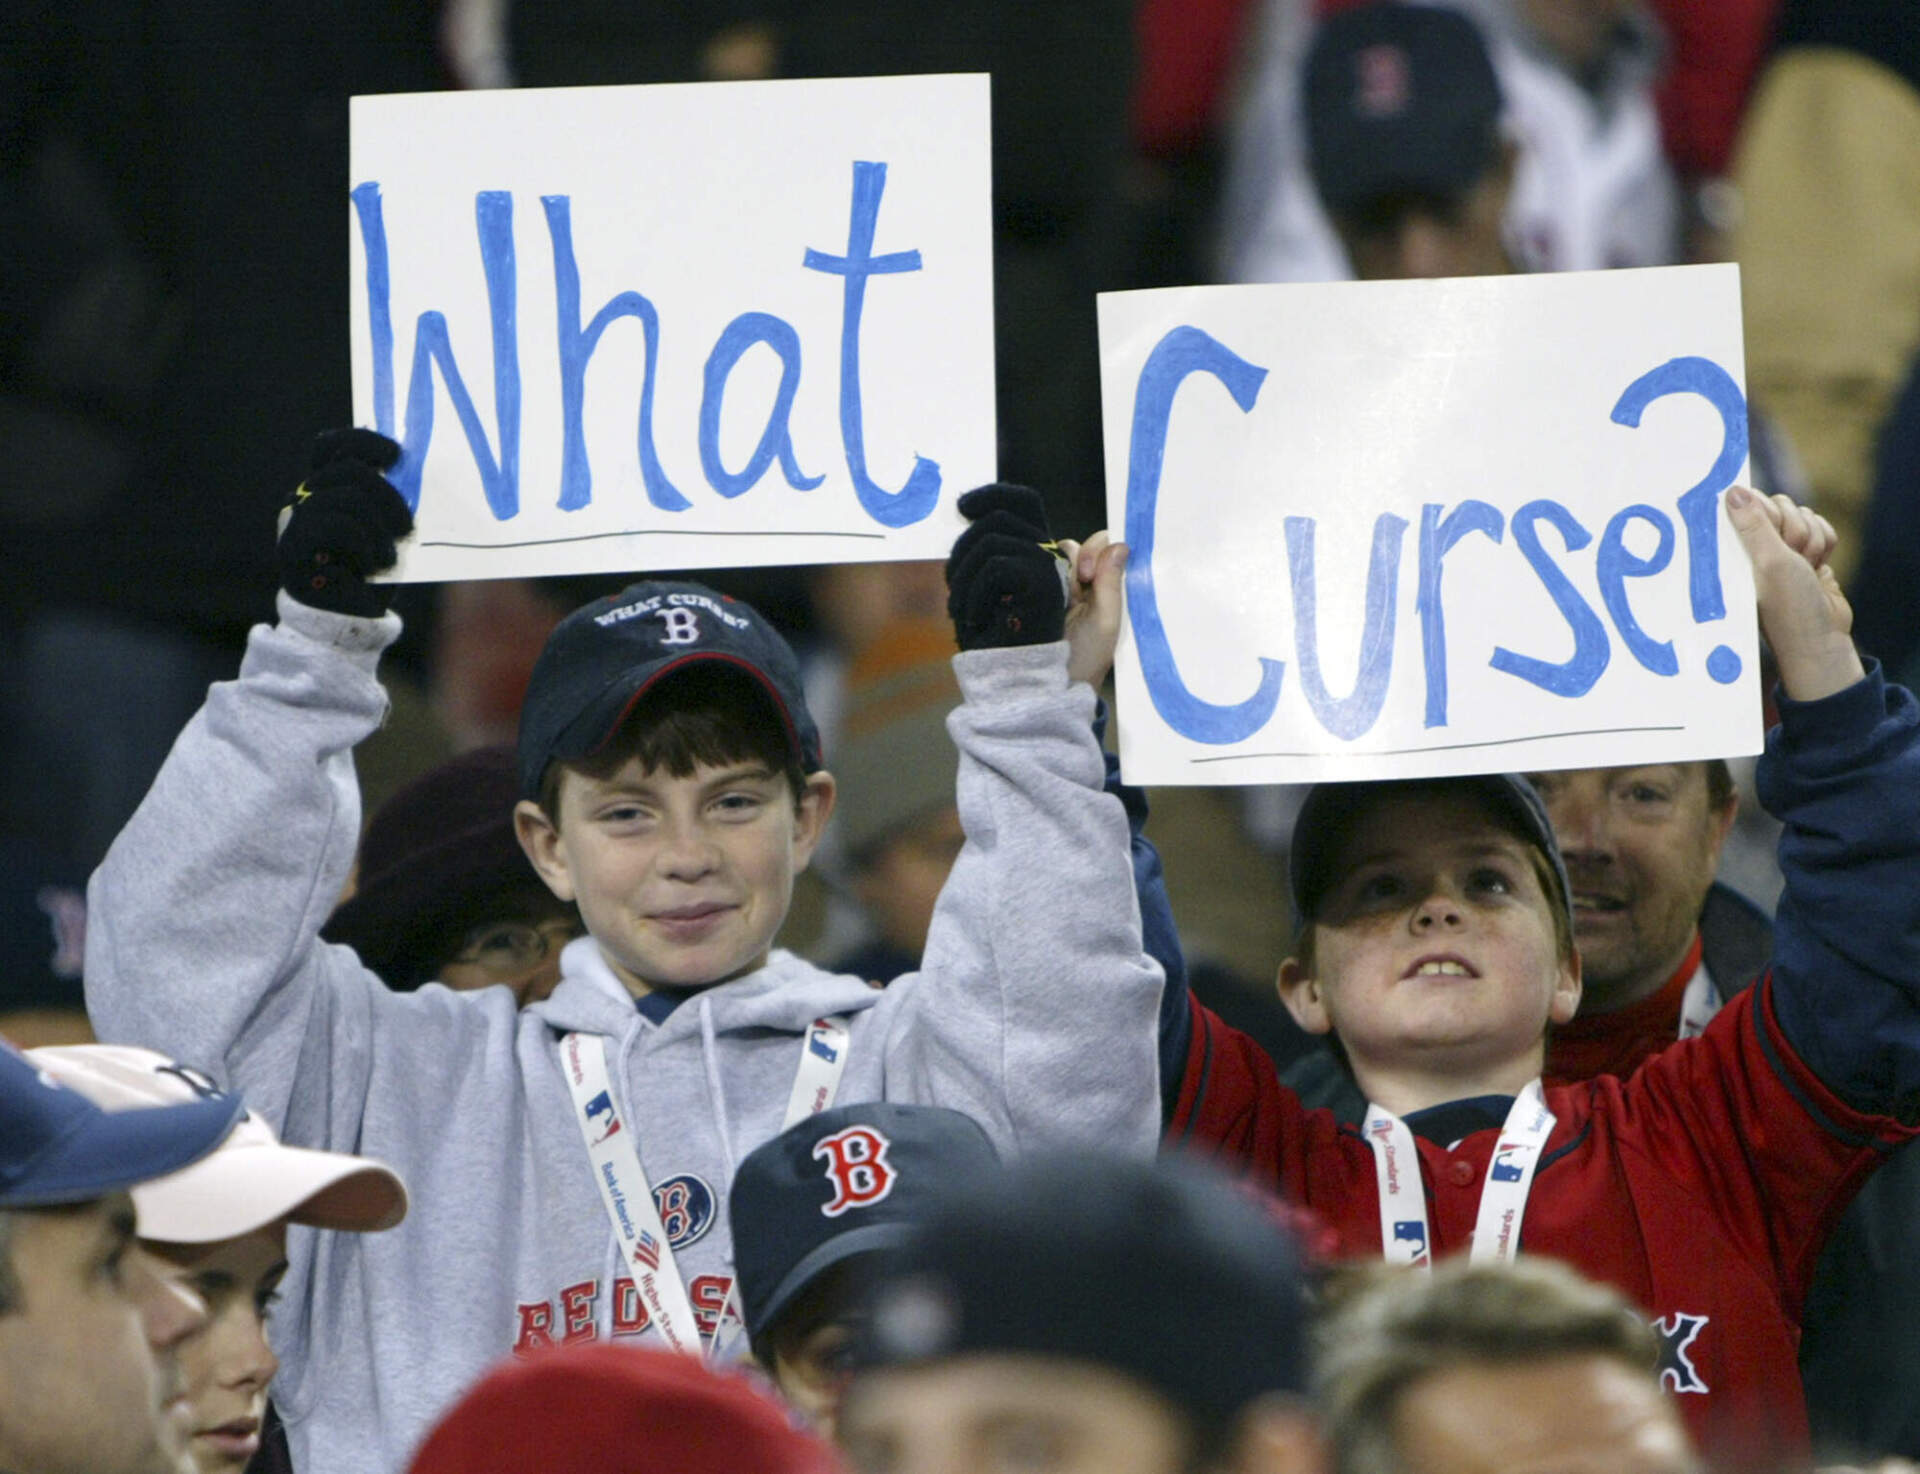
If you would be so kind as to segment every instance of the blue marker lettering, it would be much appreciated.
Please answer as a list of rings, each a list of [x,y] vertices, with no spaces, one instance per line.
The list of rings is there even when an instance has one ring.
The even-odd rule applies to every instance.
[[[1679,667],[1672,641],[1656,642],[1644,632],[1633,613],[1625,590],[1625,579],[1656,575],[1671,562],[1675,540],[1672,521],[1656,509],[1640,503],[1621,509],[1610,520],[1603,533],[1597,555],[1597,580],[1602,599],[1626,647],[1644,668],[1663,677],[1676,675]],[[1625,529],[1636,519],[1655,527],[1659,541],[1651,557],[1641,559],[1625,547]]]
[[[1211,744],[1229,744],[1243,740],[1266,725],[1278,701],[1284,664],[1261,656],[1259,689],[1250,697],[1235,705],[1214,704],[1192,694],[1180,675],[1158,610],[1152,574],[1156,508],[1173,400],[1186,376],[1197,372],[1211,374],[1225,386],[1243,413],[1251,409],[1268,371],[1244,360],[1196,326],[1182,325],[1169,330],[1149,354],[1138,379],[1130,434],[1125,529],[1131,557],[1126,573],[1128,611],[1148,692],[1164,722],[1190,740]]]
[[[422,312],[417,323],[400,460],[389,476],[410,507],[417,512],[422,468],[432,436],[434,413],[432,367],[437,363],[476,464],[489,506],[496,519],[507,520],[518,512],[520,389],[516,323],[516,269],[512,227],[512,198],[507,192],[485,191],[476,195],[476,228],[488,293],[491,320],[498,462],[454,358],[444,315],[436,311]],[[365,182],[351,191],[365,249],[374,370],[376,425],[382,434],[394,435],[390,271],[378,182]]]
[[[840,365],[840,420],[847,462],[857,497],[866,512],[884,527],[906,527],[928,516],[937,503],[941,481],[938,463],[917,455],[903,489],[889,493],[870,478],[866,461],[860,382],[860,327],[868,276],[920,271],[921,255],[916,249],[876,257],[871,252],[887,169],[886,163],[855,161],[848,247],[845,256],[831,256],[809,248],[802,259],[806,268],[845,277]]]
[[[1572,630],[1575,638],[1575,652],[1566,662],[1556,664],[1521,655],[1498,646],[1489,662],[1494,668],[1519,677],[1561,697],[1578,697],[1590,690],[1610,662],[1610,645],[1602,622],[1541,545],[1534,523],[1543,519],[1558,529],[1569,552],[1581,550],[1593,539],[1564,506],[1542,498],[1528,503],[1517,510],[1510,521],[1514,539]]]
[[[1618,424],[1637,429],[1646,408],[1660,398],[1679,393],[1698,393],[1712,404],[1722,420],[1723,440],[1718,454],[1707,474],[1677,501],[1688,539],[1689,590],[1694,622],[1703,623],[1724,618],[1726,609],[1719,577],[1718,524],[1720,493],[1731,484],[1748,452],[1748,410],[1742,391],[1725,369],[1703,356],[1677,357],[1641,376],[1625,389],[1610,416]],[[1711,677],[1720,684],[1730,683],[1740,675],[1741,659],[1730,647],[1721,644],[1710,655],[1706,664]]]
[[[1444,609],[1442,598],[1442,564],[1447,551],[1470,532],[1480,532],[1497,544],[1504,538],[1504,517],[1491,503],[1469,498],[1443,519],[1441,504],[1425,504],[1422,509],[1419,584],[1416,606],[1421,620],[1426,699],[1424,726],[1428,728],[1448,725],[1448,677]]]
[[[590,504],[591,472],[583,430],[584,380],[588,364],[607,326],[622,316],[639,319],[644,333],[645,359],[637,429],[638,456],[647,497],[652,506],[668,511],[684,511],[692,505],[667,477],[654,447],[652,421],[660,332],[658,314],[650,301],[636,291],[623,291],[605,304],[583,330],[581,325],[579,273],[572,244],[569,196],[542,196],[553,249],[563,424],[563,450],[559,507],[570,512]]]
[[[1391,671],[1399,563],[1407,520],[1390,513],[1381,513],[1375,520],[1367,583],[1358,675],[1351,693],[1342,699],[1330,696],[1322,676],[1317,645],[1317,600],[1314,554],[1315,520],[1291,515],[1285,519],[1301,688],[1322,727],[1335,737],[1350,741],[1371,729],[1383,705]]]
[[[755,312],[737,316],[722,333],[706,363],[699,426],[699,448],[706,479],[723,497],[737,497],[757,483],[777,453],[789,485],[807,491],[822,483],[824,476],[806,477],[800,469],[791,442],[789,417],[801,375],[801,348],[797,333],[790,324],[774,315]],[[750,347],[763,342],[781,358],[783,375],[764,430],[745,468],[737,474],[727,472],[720,455],[719,435],[722,404],[728,377],[735,363]]]

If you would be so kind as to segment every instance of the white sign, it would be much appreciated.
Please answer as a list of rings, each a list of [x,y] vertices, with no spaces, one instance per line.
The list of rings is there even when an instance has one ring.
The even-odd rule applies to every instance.
[[[1721,492],[1745,474],[1747,430],[1737,268],[1716,266],[1460,280],[1196,288],[1104,295],[1099,300],[1110,524],[1130,545],[1126,624],[1116,671],[1123,771],[1135,784],[1304,782],[1667,762],[1758,751],[1762,739],[1752,572],[1721,507]]]
[[[404,580],[944,557],[961,523],[951,503],[995,474],[988,82],[983,75],[475,92],[354,98],[351,210],[355,419],[403,442],[395,483],[416,507],[417,525],[394,576]]]

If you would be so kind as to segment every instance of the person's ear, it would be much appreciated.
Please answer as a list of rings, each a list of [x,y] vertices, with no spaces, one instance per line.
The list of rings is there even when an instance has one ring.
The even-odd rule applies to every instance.
[[[514,827],[516,838],[534,869],[556,897],[563,901],[576,901],[566,850],[558,828],[538,802],[521,799],[514,808]]]
[[[1569,957],[1560,962],[1550,1006],[1549,1020],[1555,1025],[1569,1023],[1577,1013],[1583,990],[1583,971],[1582,960],[1576,948]]]
[[[1313,1034],[1326,1034],[1332,1031],[1332,1020],[1325,1004],[1324,990],[1318,979],[1307,975],[1298,958],[1290,956],[1280,964],[1276,979],[1277,988],[1281,1001],[1302,1029]]]
[[[794,869],[796,874],[806,869],[816,849],[837,801],[837,784],[832,775],[822,769],[808,776],[795,807],[793,838]]]
[[[1330,1457],[1317,1420],[1308,1405],[1300,1398],[1271,1393],[1255,1401],[1240,1415],[1238,1431],[1223,1469],[1228,1474],[1327,1474],[1331,1467]]]

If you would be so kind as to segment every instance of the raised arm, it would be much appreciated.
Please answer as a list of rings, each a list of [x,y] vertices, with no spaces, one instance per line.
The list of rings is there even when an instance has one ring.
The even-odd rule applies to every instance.
[[[1867,1172],[1910,1132],[1889,1116],[1913,1119],[1920,1104],[1920,712],[1911,695],[1863,664],[1848,638],[1849,612],[1826,562],[1833,536],[1822,519],[1792,504],[1737,490],[1728,494],[1729,516],[1753,564],[1761,621],[1780,670],[1780,725],[1770,733],[1757,777],[1763,803],[1785,826],[1779,850],[1786,886],[1777,911],[1771,972],[1715,1016],[1702,1036],[1659,1053],[1619,1089],[1646,1137],[1660,1141],[1666,1169],[1720,1205],[1719,1227],[1767,1270],[1787,1306],[1798,1309],[1824,1237]]]
[[[1729,514],[1753,563],[1763,627],[1781,675],[1780,726],[1772,733],[1758,774],[1761,800],[1785,825],[1779,854],[1786,885],[1776,916],[1772,1001],[1781,1030],[1813,1073],[1848,1104],[1862,1111],[1920,1119],[1920,712],[1912,695],[1863,663],[1850,638],[1851,614],[1828,562],[1834,535],[1824,519],[1782,498],[1766,499],[1736,488],[1728,494]]]
[[[217,684],[176,744],[151,790],[92,879],[85,973],[89,1008],[100,1037],[163,1049],[244,1089],[249,1101],[293,1139],[310,1145],[351,1145],[373,1046],[372,1010],[388,995],[348,949],[321,944],[317,935],[348,877],[361,819],[351,748],[382,721],[387,703],[374,669],[400,625],[363,574],[389,564],[410,520],[404,503],[380,474],[398,448],[367,431],[323,437],[310,476],[283,517],[279,623],[253,630],[238,681]]]
[[[1090,587],[1074,582],[1072,615],[1033,493],[995,486],[962,498],[961,510],[975,520],[949,561],[950,605],[962,650],[955,663],[965,701],[948,722],[961,756],[957,799],[968,838],[937,907],[923,963],[890,1028],[889,1094],[966,1108],[1010,1151],[1050,1142],[1095,1141],[1144,1153],[1154,1150],[1160,1117],[1156,1050],[1161,970],[1142,950],[1126,811],[1104,787],[1105,763],[1091,730],[1095,699],[1089,686],[1068,680],[1068,643],[1092,619],[1118,628],[1120,555],[1111,552]]]

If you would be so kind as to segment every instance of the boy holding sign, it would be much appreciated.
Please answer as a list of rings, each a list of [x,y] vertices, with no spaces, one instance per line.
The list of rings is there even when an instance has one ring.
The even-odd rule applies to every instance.
[[[1422,1268],[1453,1252],[1498,1262],[1521,1250],[1562,1258],[1626,1291],[1651,1314],[1663,1340],[1662,1374],[1709,1453],[1758,1468],[1804,1457],[1808,1433],[1795,1359],[1798,1314],[1820,1245],[1854,1190],[1891,1147],[1913,1136],[1920,1060],[1920,705],[1861,662],[1848,635],[1850,614],[1830,571],[1831,529],[1802,509],[1734,488],[1727,511],[1753,563],[1762,623],[1779,663],[1783,717],[1760,768],[1760,792],[1787,827],[1780,851],[1786,879],[1771,975],[1724,1008],[1699,1036],[1662,1052],[1625,1083],[1613,1077],[1542,1090],[1546,1031],[1573,1016],[1582,990],[1564,870],[1544,808],[1522,779],[1498,776],[1319,787],[1307,798],[1292,846],[1299,949],[1279,970],[1281,994],[1303,1027],[1336,1036],[1370,1107],[1359,1130],[1301,1104],[1252,1043],[1199,1010],[1170,1137],[1229,1159],[1324,1216],[1347,1252]]]
[[[1132,896],[1125,813],[1103,789],[1089,690],[1068,686],[1058,607],[1047,646],[1009,651],[990,625],[962,629],[959,810],[970,835],[936,913],[921,970],[881,990],[816,968],[772,945],[835,798],[789,648],[752,608],[690,583],[646,582],[575,612],[554,631],[523,706],[517,827],[533,864],[557,895],[576,902],[589,933],[567,947],[553,995],[522,1010],[508,990],[389,992],[352,952],[317,935],[350,865],[360,817],[350,751],[385,712],[374,666],[399,626],[365,576],[390,564],[409,517],[385,476],[398,447],[369,431],[326,436],[282,530],[279,624],[256,629],[238,682],[216,686],[96,878],[88,988],[101,1035],[158,1044],[237,1083],[292,1142],[378,1153],[407,1174],[417,1207],[406,1231],[359,1243],[291,1241],[276,1389],[297,1462],[359,1472],[399,1468],[429,1423],[502,1351],[641,1335],[693,1353],[730,1346],[737,1326],[726,1193],[737,1162],[788,1123],[831,1105],[886,1099],[963,1110],[1010,1156],[1044,1140],[1151,1151],[1159,1127],[1155,1035],[1162,974],[1139,950],[1134,907],[1108,904],[1109,889]],[[994,605],[992,560],[956,569],[956,594]],[[1099,630],[1110,645],[1119,597],[1117,564],[1098,579]]]

